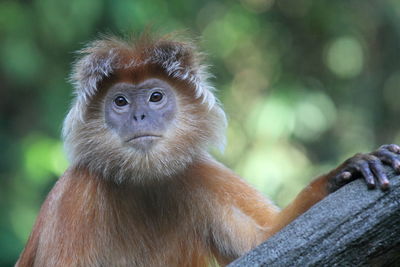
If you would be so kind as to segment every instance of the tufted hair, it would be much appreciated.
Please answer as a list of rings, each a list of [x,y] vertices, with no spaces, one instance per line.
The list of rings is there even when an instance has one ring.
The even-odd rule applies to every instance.
[[[215,89],[209,82],[210,75],[207,70],[207,66],[203,62],[203,54],[199,52],[193,42],[185,40],[181,41],[172,40],[171,36],[156,37],[146,33],[137,38],[120,39],[116,37],[108,37],[89,43],[85,48],[78,52],[78,58],[74,64],[70,79],[75,89],[75,96],[71,109],[64,122],[63,135],[67,152],[73,164],[87,164],[92,171],[101,170],[105,176],[116,175],[114,162],[125,162],[118,167],[131,170],[131,166],[135,165],[134,170],[139,175],[146,176],[150,174],[174,174],[192,161],[194,157],[204,154],[211,145],[222,149],[225,142],[224,131],[226,127],[226,121],[225,114],[213,93]],[[101,92],[102,86],[106,81],[120,72],[126,71],[133,75],[141,75],[143,69],[147,69],[147,75],[159,77],[161,71],[165,80],[178,87],[182,91],[190,91],[189,94],[178,94],[181,106],[176,127],[175,136],[170,136],[170,142],[157,150],[145,155],[120,148],[106,128],[99,112],[92,116],[87,116],[93,103]],[[101,157],[106,154],[113,163],[108,164]],[[118,179],[123,180],[127,173],[123,170]],[[101,106],[97,105],[97,111],[101,110]],[[174,139],[180,137],[181,143]],[[188,95],[192,95],[192,99],[188,99]],[[151,168],[145,173],[140,172]],[[171,161],[164,159],[170,157]]]

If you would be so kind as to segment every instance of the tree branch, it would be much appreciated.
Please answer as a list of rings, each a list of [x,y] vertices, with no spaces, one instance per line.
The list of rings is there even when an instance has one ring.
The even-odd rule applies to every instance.
[[[391,177],[391,189],[385,193],[380,190],[367,190],[365,183],[361,180],[357,180],[343,187],[320,202],[264,243],[234,262],[229,266],[346,266],[393,266],[400,263],[400,176],[394,177],[393,171],[388,171]]]

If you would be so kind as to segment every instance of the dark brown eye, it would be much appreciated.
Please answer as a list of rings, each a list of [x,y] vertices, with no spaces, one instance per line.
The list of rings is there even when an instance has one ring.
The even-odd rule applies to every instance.
[[[121,107],[127,105],[128,103],[128,102],[125,97],[121,96],[119,96],[115,98],[114,102],[117,106]]]
[[[152,102],[158,102],[162,100],[163,96],[163,94],[159,92],[153,92],[151,95],[149,100]]]

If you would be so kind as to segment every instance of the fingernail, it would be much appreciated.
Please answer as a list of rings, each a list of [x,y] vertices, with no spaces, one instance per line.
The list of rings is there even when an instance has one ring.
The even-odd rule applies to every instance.
[[[368,189],[375,189],[375,184],[367,184]]]
[[[386,182],[381,184],[381,189],[384,190],[388,190],[389,188],[389,182]]]

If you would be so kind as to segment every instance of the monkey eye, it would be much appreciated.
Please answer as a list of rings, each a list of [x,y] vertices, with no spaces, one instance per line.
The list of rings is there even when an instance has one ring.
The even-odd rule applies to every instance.
[[[121,96],[119,96],[115,98],[114,101],[115,104],[120,107],[124,106],[128,104],[128,102],[125,97]]]
[[[151,101],[149,102],[158,102],[162,100],[163,96],[163,94],[159,92],[153,92],[151,95],[149,100]]]

